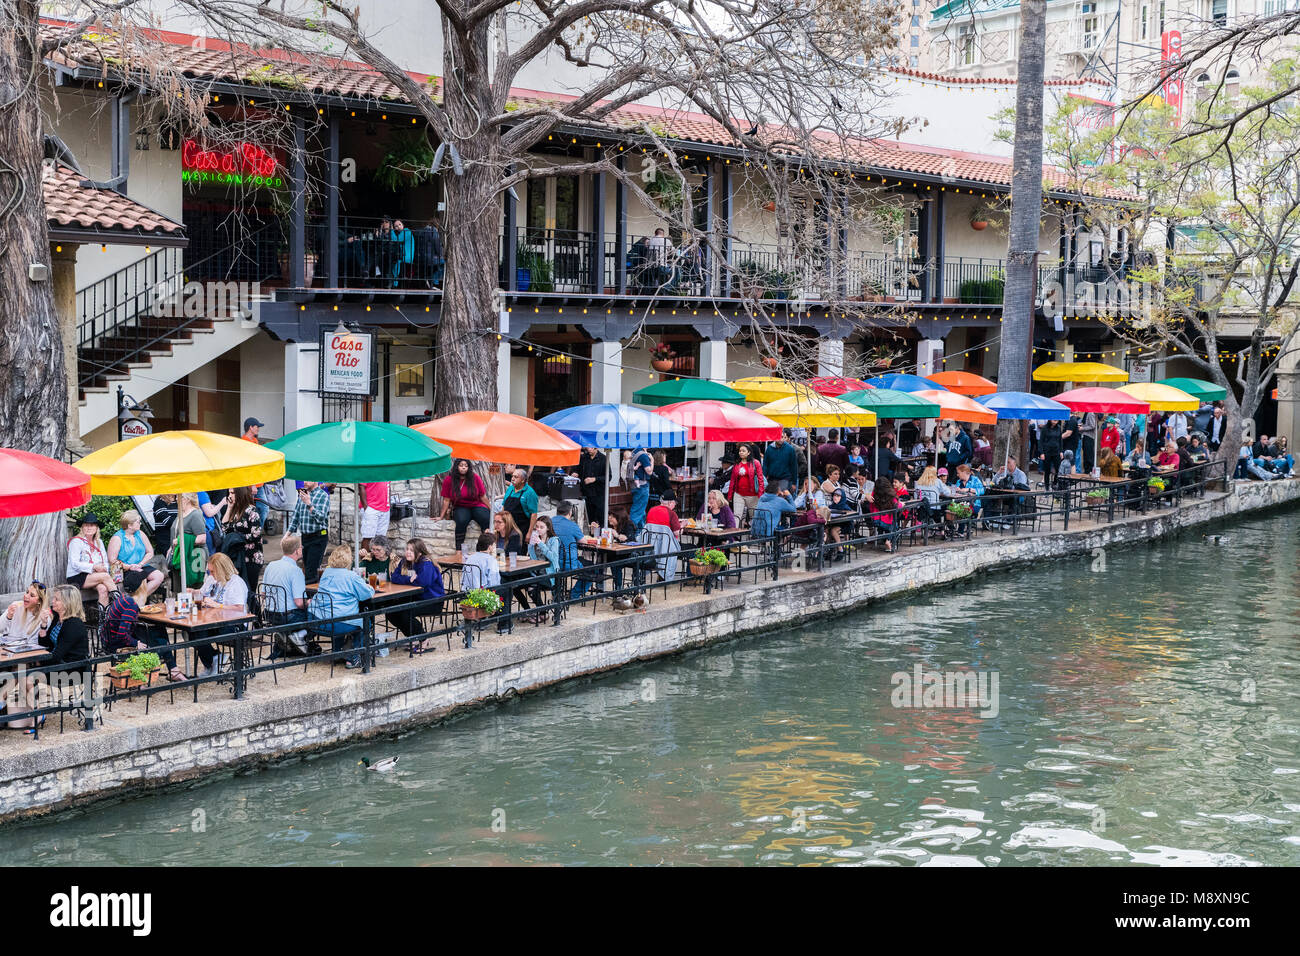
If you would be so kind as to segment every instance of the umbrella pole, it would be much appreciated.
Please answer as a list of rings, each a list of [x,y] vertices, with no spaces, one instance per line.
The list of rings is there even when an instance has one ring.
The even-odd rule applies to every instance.
[[[359,516],[361,505],[361,496],[360,491],[361,485],[358,483],[354,488],[354,567],[360,568],[359,557],[359,552],[360,548],[359,541]]]

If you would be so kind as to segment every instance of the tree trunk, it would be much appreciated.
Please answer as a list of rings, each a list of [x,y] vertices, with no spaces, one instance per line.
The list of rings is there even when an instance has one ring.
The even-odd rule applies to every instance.
[[[493,114],[490,101],[487,21],[466,37],[444,18],[445,62],[444,102],[449,124],[463,164],[463,174],[457,177],[448,157],[441,170],[444,177],[456,176],[455,188],[445,190],[445,247],[446,267],[435,371],[434,416],[439,417],[467,410],[497,410],[497,342],[498,316],[494,306],[494,294],[498,287],[498,243],[500,224],[498,189],[502,175],[499,129],[482,128],[481,117]]]
[[[9,0],[0,7],[0,116],[0,196],[0,276],[0,445],[61,458],[66,451],[68,394],[61,333],[50,279],[32,281],[28,268],[37,262],[53,268],[42,187],[43,135],[39,102],[38,4],[33,0]],[[62,581],[65,569],[64,542],[67,536],[62,513],[19,519],[0,519],[0,594],[20,590],[34,578],[46,582]]]
[[[1010,221],[998,373],[999,391],[1029,391],[1039,228],[1042,206],[1043,125],[1043,86],[1045,51],[1046,0],[1022,0],[1018,58]],[[1009,450],[1023,463],[1028,459],[1021,447],[1023,430],[1018,422],[998,423],[994,448],[995,465],[1000,466]]]

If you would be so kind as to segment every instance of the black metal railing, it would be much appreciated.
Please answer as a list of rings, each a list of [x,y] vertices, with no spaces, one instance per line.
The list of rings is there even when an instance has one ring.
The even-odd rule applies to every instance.
[[[509,636],[521,625],[558,627],[588,604],[593,615],[602,602],[626,598],[653,605],[655,594],[698,585],[704,594],[745,581],[778,580],[784,572],[823,572],[836,565],[943,542],[968,541],[987,534],[1022,535],[1078,528],[1081,522],[1099,527],[1205,495],[1215,484],[1226,488],[1227,462],[1215,459],[1171,474],[1146,475],[1085,488],[1086,476],[1073,476],[1054,489],[999,488],[989,483],[979,495],[930,503],[913,497],[890,509],[828,513],[798,525],[770,527],[765,519],[730,540],[697,547],[676,546],[659,554],[650,550],[607,562],[582,563],[562,552],[560,569],[513,578],[492,589],[502,598],[502,611],[479,621],[463,617],[457,608],[468,593],[465,580],[441,598],[412,600],[308,621],[280,621],[261,612],[253,627],[171,644],[166,648],[180,660],[214,644],[230,652],[230,669],[203,677],[131,687],[107,687],[107,669],[125,658],[126,652],[104,653],[83,661],[23,668],[19,677],[34,678],[35,705],[11,704],[6,721],[58,716],[61,730],[68,715],[87,731],[93,729],[100,709],[137,696],[146,699],[189,691],[196,702],[201,684],[225,684],[234,698],[243,698],[251,681],[287,668],[329,664],[331,670],[350,658],[363,675],[370,672],[381,654],[404,651],[413,656],[429,643],[450,648],[453,640],[470,649],[485,627]],[[288,634],[305,630],[321,645],[318,653],[273,659],[271,649],[290,646]],[[415,623],[410,634],[378,638],[377,619],[402,614]],[[729,560],[724,568],[703,568],[694,561],[705,548],[722,551]],[[519,607],[516,593],[547,594],[532,607]],[[345,623],[350,631],[333,646],[328,633]],[[447,581],[456,586],[449,567]]]
[[[183,251],[179,248],[169,247],[150,254],[85,287],[75,294],[78,319],[78,348],[83,349],[91,346],[109,335],[118,327],[152,308],[171,293],[178,291],[183,271]]]
[[[344,216],[339,219],[338,247],[338,288],[412,289],[440,289],[444,278],[445,260],[441,235],[434,221],[351,216]],[[327,287],[331,285],[328,269],[329,235],[327,220],[313,219],[308,222],[307,247],[304,252],[303,283],[305,287]],[[400,222],[402,229],[394,228]]]

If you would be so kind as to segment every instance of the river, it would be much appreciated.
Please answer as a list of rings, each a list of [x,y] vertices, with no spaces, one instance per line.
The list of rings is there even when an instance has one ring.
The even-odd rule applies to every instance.
[[[438,727],[0,830],[0,864],[845,864],[900,865],[1180,864],[1293,865],[1300,861],[1300,514],[1293,510],[1216,528],[1218,543],[1195,531],[1169,541],[989,576],[798,629],[779,631],[518,699]],[[986,679],[985,707],[904,707],[898,674],[911,686],[919,663],[924,673],[971,672]],[[367,772],[358,760],[400,757],[392,773]]]

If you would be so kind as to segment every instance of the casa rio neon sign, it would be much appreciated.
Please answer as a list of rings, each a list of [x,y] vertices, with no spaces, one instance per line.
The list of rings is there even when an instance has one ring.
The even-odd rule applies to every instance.
[[[277,160],[264,149],[252,143],[241,143],[228,151],[204,150],[197,141],[188,139],[182,145],[182,178],[183,182],[279,187],[283,185],[283,178],[277,174]]]

